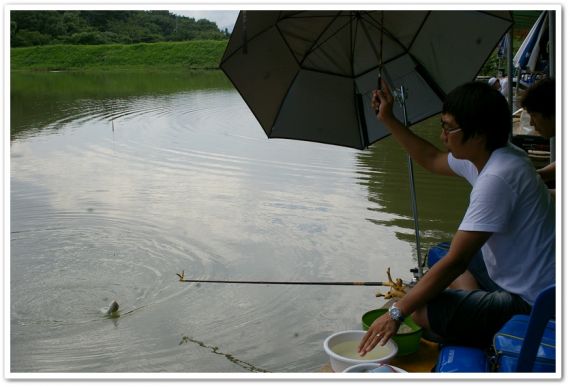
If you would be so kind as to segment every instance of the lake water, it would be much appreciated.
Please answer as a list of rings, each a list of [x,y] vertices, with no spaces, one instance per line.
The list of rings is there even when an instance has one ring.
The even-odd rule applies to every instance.
[[[11,79],[10,202],[10,368],[12,372],[154,372],[318,372],[329,359],[322,348],[325,338],[336,331],[359,328],[362,313],[382,306],[375,287],[201,284],[180,283],[176,274],[184,270],[187,278],[229,280],[300,281],[384,281],[388,266],[396,278],[411,279],[409,269],[415,266],[415,237],[411,212],[406,156],[390,137],[363,151],[291,140],[269,140],[237,92],[220,72],[169,74],[131,74],[13,73]],[[415,167],[423,254],[429,245],[451,238],[467,205],[469,186],[459,179],[435,177]],[[415,131],[439,144],[438,117],[419,125]],[[120,318],[110,318],[102,312],[115,299],[120,304]]]

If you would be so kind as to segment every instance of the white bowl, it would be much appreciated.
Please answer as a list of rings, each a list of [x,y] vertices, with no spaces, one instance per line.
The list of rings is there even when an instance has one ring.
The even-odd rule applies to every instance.
[[[326,339],[324,343],[324,350],[329,355],[330,361],[333,371],[338,372],[342,372],[347,368],[354,365],[366,363],[373,363],[382,364],[387,362],[396,355],[398,348],[395,342],[391,339],[383,346],[388,349],[388,353],[379,358],[369,359],[353,359],[335,353],[331,348],[348,341],[353,342],[360,342],[366,332],[362,330],[349,330],[333,334]]]
[[[363,363],[361,364],[354,365],[345,369],[342,373],[368,373],[377,368],[381,366],[380,364],[376,363]],[[390,367],[392,372],[397,373],[407,373],[400,368],[390,365],[386,365],[385,367]],[[389,371],[382,371],[388,373]]]

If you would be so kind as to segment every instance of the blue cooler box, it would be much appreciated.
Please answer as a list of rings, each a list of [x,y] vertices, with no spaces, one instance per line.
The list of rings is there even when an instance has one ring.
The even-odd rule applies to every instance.
[[[435,368],[435,372],[444,373],[482,373],[490,371],[490,365],[487,354],[483,349],[471,347],[447,345],[441,348],[437,363]]]
[[[497,372],[515,372],[519,355],[528,324],[529,315],[515,315],[512,319],[508,321],[494,337],[494,341],[493,345],[496,353]],[[532,372],[556,372],[555,356],[556,354],[555,342],[555,323],[552,319],[547,325],[538,350],[537,355]]]

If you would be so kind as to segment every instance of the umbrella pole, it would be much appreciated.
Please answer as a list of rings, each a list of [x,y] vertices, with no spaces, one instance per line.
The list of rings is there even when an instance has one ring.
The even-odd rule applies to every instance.
[[[514,106],[513,83],[513,40],[514,36],[513,32],[513,28],[511,27],[508,32],[508,36],[507,53],[507,62],[506,67],[508,79],[507,78],[508,90],[508,99],[509,107],[511,114],[514,110]],[[511,119],[511,131],[510,136],[512,139],[513,132],[512,123]]]
[[[548,64],[549,68],[549,77],[554,80],[555,77],[555,46],[555,19],[556,11],[548,11],[549,45],[549,60]],[[555,161],[556,153],[555,155],[556,145],[556,138],[551,136],[550,141],[550,161],[551,163]]]
[[[423,267],[421,255],[420,235],[419,228],[419,220],[417,206],[415,184],[413,165],[413,161],[408,153],[408,167],[410,190],[413,218],[414,216],[415,237],[416,241],[417,263],[417,269],[412,269],[415,274],[415,279],[420,279],[423,275]],[[405,101],[407,96],[404,87],[400,85],[400,89],[395,92],[396,99],[397,99],[403,110],[404,126],[408,127],[409,123],[408,121],[406,105]]]
[[[419,231],[419,223],[417,205],[415,187],[414,173],[413,166],[413,162],[410,156],[408,154],[408,168],[410,184],[410,192],[412,204],[412,210],[414,219],[415,235],[416,244],[417,260],[417,280],[423,276],[423,268],[421,256],[420,234]]]
[[[549,77],[553,79],[555,78],[556,71],[555,64],[556,66],[555,57],[555,51],[556,47],[555,40],[555,30],[556,26],[555,25],[556,11],[548,11],[549,45],[549,60],[548,64],[549,68]]]

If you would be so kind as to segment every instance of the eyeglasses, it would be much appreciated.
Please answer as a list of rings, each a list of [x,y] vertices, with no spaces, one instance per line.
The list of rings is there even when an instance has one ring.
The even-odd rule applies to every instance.
[[[441,123],[441,127],[443,131],[446,135],[448,135],[461,131],[462,129],[461,127],[449,128],[446,127],[447,124],[442,120]]]

